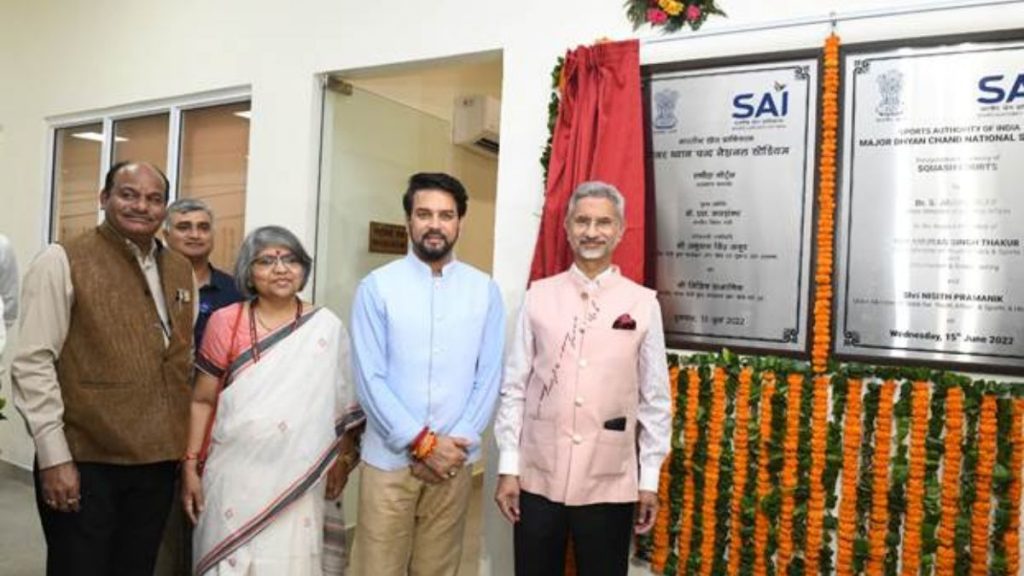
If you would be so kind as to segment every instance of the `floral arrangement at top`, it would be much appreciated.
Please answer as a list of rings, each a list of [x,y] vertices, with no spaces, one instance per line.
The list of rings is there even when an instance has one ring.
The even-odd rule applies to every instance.
[[[627,16],[636,30],[647,23],[656,28],[661,28],[664,33],[675,32],[687,26],[696,31],[710,15],[716,15],[725,16],[725,12],[718,7],[713,0],[627,0],[626,4]]]

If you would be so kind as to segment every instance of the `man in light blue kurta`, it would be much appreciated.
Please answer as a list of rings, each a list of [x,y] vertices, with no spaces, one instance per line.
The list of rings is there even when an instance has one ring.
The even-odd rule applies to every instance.
[[[363,467],[353,566],[356,575],[455,574],[458,570],[466,512],[470,494],[471,464],[479,458],[481,437],[493,413],[501,378],[505,312],[497,286],[486,274],[455,259],[452,252],[466,211],[467,196],[461,182],[445,174],[413,174],[403,200],[412,249],[406,257],[374,270],[359,285],[353,306],[351,331],[357,390],[368,424],[362,443]]]

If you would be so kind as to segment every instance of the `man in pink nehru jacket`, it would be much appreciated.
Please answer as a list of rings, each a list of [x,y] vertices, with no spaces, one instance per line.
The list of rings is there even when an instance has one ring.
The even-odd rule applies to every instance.
[[[657,492],[660,467],[669,450],[671,432],[669,386],[661,312],[654,292],[622,276],[611,258],[625,230],[625,201],[615,186],[602,182],[585,182],[573,192],[564,223],[575,261],[569,270],[534,283],[527,292],[506,365],[499,409],[494,428],[499,450],[499,476],[495,499],[503,515],[514,524],[515,573],[520,576],[561,576],[564,572],[567,539],[571,536],[579,576],[626,575],[631,534],[647,532],[653,526],[658,506]]]

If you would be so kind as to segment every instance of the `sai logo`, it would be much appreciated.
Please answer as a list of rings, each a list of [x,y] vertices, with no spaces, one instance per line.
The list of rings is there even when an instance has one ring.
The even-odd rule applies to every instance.
[[[880,116],[887,117],[899,116],[903,113],[902,106],[901,95],[903,87],[903,74],[899,70],[891,69],[879,75],[877,79],[880,101],[876,109],[876,113]]]
[[[733,109],[732,118],[737,119],[761,118],[763,115],[778,118],[786,117],[788,113],[788,101],[789,93],[786,89],[786,85],[778,82],[774,82],[773,91],[767,91],[761,94],[758,99],[754,93],[737,94],[733,99]]]
[[[654,98],[656,110],[656,114],[652,122],[655,129],[662,130],[668,130],[673,128],[677,125],[678,120],[675,114],[676,105],[679,98],[679,94],[676,90],[670,89],[664,89],[655,93]]]
[[[1024,72],[1016,76],[1015,80],[1011,81],[1007,79],[1003,86],[1005,75],[995,75],[983,77],[978,81],[978,88],[984,95],[977,98],[978,104],[1008,104],[1013,103],[1016,99],[1020,99],[1024,98]]]

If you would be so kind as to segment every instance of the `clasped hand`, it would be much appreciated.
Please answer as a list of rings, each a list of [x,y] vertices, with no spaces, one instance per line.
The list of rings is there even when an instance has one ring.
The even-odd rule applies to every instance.
[[[411,467],[412,474],[422,481],[432,484],[436,484],[455,476],[466,463],[471,442],[467,439],[459,437],[437,436],[435,447],[427,457],[420,461],[414,462]]]

